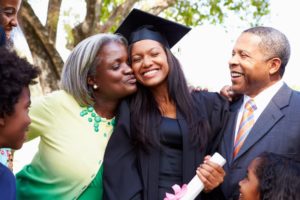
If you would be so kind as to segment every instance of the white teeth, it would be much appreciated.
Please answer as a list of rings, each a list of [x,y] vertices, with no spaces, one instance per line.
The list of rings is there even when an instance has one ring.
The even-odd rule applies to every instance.
[[[236,77],[240,77],[244,74],[237,72],[231,72],[231,77],[238,78]]]
[[[156,70],[151,70],[144,73],[143,75],[146,76],[152,75],[156,73],[158,70],[154,69]]]

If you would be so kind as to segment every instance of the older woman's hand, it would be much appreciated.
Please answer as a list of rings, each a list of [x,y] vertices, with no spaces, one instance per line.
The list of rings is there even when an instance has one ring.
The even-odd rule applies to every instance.
[[[227,99],[228,101],[233,102],[240,98],[242,95],[243,94],[239,94],[233,91],[231,86],[227,85],[225,85],[220,91],[220,95],[221,95]]]
[[[228,99],[227,100],[231,102],[232,101],[234,96],[234,92],[232,90],[231,86],[227,85],[226,85],[220,90],[220,94],[224,97]]]
[[[203,182],[204,186],[204,192],[209,192],[220,185],[223,181],[225,176],[225,172],[221,166],[217,164],[210,161],[209,160],[210,156],[206,156],[204,161],[203,164],[200,164],[196,171],[197,174],[201,181]]]

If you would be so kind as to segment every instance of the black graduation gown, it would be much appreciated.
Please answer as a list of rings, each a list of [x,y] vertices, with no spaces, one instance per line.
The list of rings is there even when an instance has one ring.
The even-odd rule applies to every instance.
[[[130,200],[134,199],[153,200],[158,199],[159,156],[160,152],[159,148],[155,149],[151,149],[149,153],[136,149],[132,143],[130,129],[130,118],[128,102],[124,101],[120,105],[117,124],[108,144],[106,150],[104,158],[104,171],[103,175],[104,191],[104,200]],[[211,140],[207,146],[206,150],[200,151],[200,148],[191,144],[189,134],[188,126],[185,120],[181,114],[177,112],[177,118],[182,136],[183,151],[182,158],[183,165],[182,172],[183,182],[188,183],[195,175],[196,168],[202,163],[205,155],[213,153],[220,139],[220,131],[227,119],[228,103],[216,93],[204,92],[194,92],[193,97],[199,116],[208,119],[211,126],[213,135]],[[216,195],[212,193],[208,195],[202,193],[196,200],[205,199],[220,199],[219,197],[213,197]],[[208,198],[204,196],[209,196]]]

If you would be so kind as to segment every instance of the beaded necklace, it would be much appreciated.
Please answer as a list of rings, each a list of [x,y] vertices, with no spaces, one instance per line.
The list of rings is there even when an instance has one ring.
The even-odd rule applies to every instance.
[[[85,118],[85,116],[89,117],[87,118],[88,122],[93,123],[94,131],[96,133],[100,132],[99,131],[99,127],[100,123],[103,123],[107,125],[112,126],[114,127],[116,122],[115,121],[115,117],[111,119],[102,118],[97,114],[92,106],[87,106],[89,107],[83,107],[83,109],[80,113],[80,116]],[[107,133],[104,133],[104,137],[107,137]]]

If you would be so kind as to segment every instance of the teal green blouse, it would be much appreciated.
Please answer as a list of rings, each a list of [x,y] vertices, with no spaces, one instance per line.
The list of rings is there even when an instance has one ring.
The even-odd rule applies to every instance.
[[[103,198],[103,183],[102,179],[103,171],[103,167],[102,165],[96,176],[89,186],[87,188],[81,195],[78,199],[79,200],[89,200],[93,199],[98,200],[102,200]]]

